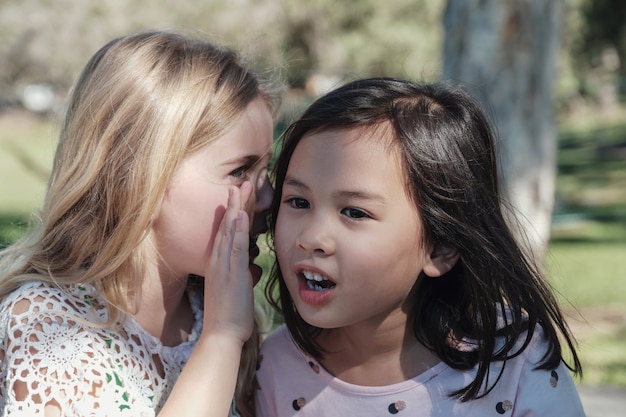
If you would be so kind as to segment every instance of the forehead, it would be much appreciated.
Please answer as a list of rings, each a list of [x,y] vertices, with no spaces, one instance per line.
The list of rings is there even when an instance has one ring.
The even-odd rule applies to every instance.
[[[225,131],[222,135],[208,143],[215,148],[231,148],[235,151],[242,153],[265,154],[271,147],[272,143],[273,121],[270,111],[265,102],[258,98],[249,104],[245,109]]]
[[[357,148],[364,157],[366,154],[379,156],[383,155],[397,158],[398,164],[402,158],[399,143],[395,138],[393,129],[390,123],[386,122],[370,126],[361,126],[353,128],[347,128],[327,129],[309,132],[302,137],[296,146],[296,151],[303,142],[309,142],[314,141],[325,142],[326,146],[333,147],[350,147],[354,152]]]
[[[329,183],[346,182],[361,183],[365,181],[372,183],[388,184],[394,183],[406,188],[406,175],[399,145],[393,136],[393,132],[390,126],[377,126],[373,128],[339,129],[321,131],[309,133],[302,138],[296,147],[289,163],[288,174],[306,173],[324,180]]]

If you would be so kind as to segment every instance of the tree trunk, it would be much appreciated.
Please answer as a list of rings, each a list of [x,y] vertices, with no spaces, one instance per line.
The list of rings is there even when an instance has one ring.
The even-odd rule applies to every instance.
[[[502,191],[505,199],[514,207],[522,224],[510,223],[514,231],[522,241],[526,240],[530,250],[540,255],[544,255],[549,238],[555,187],[557,138],[552,117],[553,82],[563,11],[564,0],[448,0],[444,18],[445,32],[443,78],[460,81],[471,88],[495,123],[502,173]],[[525,230],[526,238],[519,227]]]

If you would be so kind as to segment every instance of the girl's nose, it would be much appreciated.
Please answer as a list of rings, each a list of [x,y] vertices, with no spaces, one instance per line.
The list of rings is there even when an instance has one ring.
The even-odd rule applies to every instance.
[[[296,245],[303,250],[311,254],[330,255],[334,253],[336,249],[336,242],[331,230],[332,228],[327,220],[321,216],[316,216],[312,214],[309,218],[309,220],[306,225],[297,236]]]

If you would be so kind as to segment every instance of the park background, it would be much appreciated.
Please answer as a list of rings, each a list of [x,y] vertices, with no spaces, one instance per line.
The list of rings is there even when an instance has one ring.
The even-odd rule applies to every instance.
[[[146,0],[103,0],[96,2],[72,0],[4,0],[0,2],[0,247],[12,243],[24,232],[41,203],[51,165],[64,97],[84,63],[97,49],[112,38],[133,31],[153,28],[180,29],[236,47],[262,67],[278,71],[288,86],[278,122],[278,132],[312,100],[327,89],[357,77],[383,75],[430,81],[440,79],[443,70],[446,9],[454,0],[360,0],[348,1],[314,0],[303,2],[296,0],[163,0],[157,4]],[[604,0],[555,0],[559,8],[553,84],[548,105],[557,138],[549,240],[545,260],[548,278],[559,293],[574,333],[578,338],[585,374],[582,385],[614,387],[626,391],[626,3]],[[553,0],[512,0],[520,9]],[[480,1],[482,5],[497,7],[498,1]],[[475,5],[476,0],[460,0]],[[262,260],[269,265],[270,255]],[[499,129],[502,136],[511,133]]]

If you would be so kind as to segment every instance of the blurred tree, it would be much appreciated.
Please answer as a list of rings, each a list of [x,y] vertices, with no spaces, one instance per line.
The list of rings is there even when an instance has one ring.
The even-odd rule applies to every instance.
[[[529,248],[543,255],[549,239],[551,219],[554,202],[557,138],[552,117],[552,98],[555,63],[559,46],[561,22],[565,0],[448,0],[444,18],[445,31],[443,78],[459,80],[471,86],[494,119],[498,132],[503,175],[502,191],[512,207],[523,216],[521,225],[512,224],[520,236],[518,226],[529,231]]]

